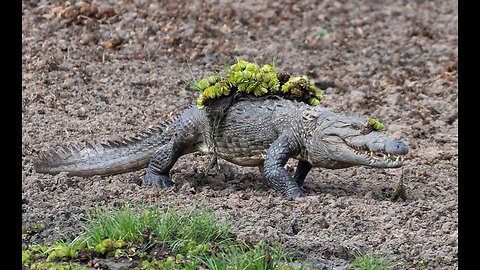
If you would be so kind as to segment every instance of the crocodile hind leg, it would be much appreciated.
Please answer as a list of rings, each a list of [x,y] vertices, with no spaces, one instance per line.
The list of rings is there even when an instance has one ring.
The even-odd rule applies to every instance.
[[[304,195],[302,191],[295,180],[284,167],[289,158],[296,156],[299,151],[299,144],[290,136],[283,135],[276,139],[270,146],[267,152],[263,168],[263,172],[266,180],[273,188],[282,193],[284,197],[291,200]]]
[[[157,187],[168,187],[173,185],[169,172],[176,162],[181,155],[181,151],[174,141],[170,141],[169,143],[159,148],[152,157],[147,168],[144,181],[149,184],[153,185]]]
[[[168,187],[173,185],[170,174],[170,170],[181,156],[192,152],[197,151],[195,144],[198,138],[198,134],[195,128],[195,116],[191,110],[187,111],[172,124],[165,134],[170,137],[170,140],[156,151],[151,158],[147,168],[144,180],[147,184],[151,184],[158,187]]]

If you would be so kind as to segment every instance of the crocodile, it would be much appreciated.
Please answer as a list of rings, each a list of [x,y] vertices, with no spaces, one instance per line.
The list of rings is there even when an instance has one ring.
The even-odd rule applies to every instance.
[[[170,171],[180,156],[198,151],[220,157],[224,160],[241,166],[258,167],[266,182],[286,198],[291,200],[304,195],[304,180],[313,167],[337,169],[355,166],[366,166],[380,168],[397,168],[402,166],[409,148],[402,140],[392,137],[379,130],[365,129],[368,118],[349,116],[318,106],[312,106],[300,101],[277,98],[241,98],[226,110],[224,116],[215,128],[206,110],[193,106],[187,109],[166,127],[157,127],[147,132],[120,140],[82,145],[76,144],[53,147],[33,160],[35,172],[53,174],[64,172],[72,176],[110,175],[138,170],[146,168],[144,182],[162,188],[173,186]],[[294,173],[289,173],[285,167],[289,159],[297,159],[297,166]]]

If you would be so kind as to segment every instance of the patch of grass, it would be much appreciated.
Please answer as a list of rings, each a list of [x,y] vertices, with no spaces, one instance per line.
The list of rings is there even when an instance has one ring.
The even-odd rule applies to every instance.
[[[166,210],[162,210],[152,204],[145,207],[133,207],[127,204],[119,209],[99,209],[94,214],[87,218],[89,223],[88,225],[84,227],[85,231],[82,241],[86,243],[87,247],[94,247],[101,243],[104,239],[121,240],[129,242],[152,241],[160,241],[166,243],[174,252],[186,246],[190,243],[190,246],[194,245],[196,246],[213,242],[218,242],[228,240],[233,236],[233,232],[231,228],[225,221],[221,222],[217,221],[212,212],[197,207],[187,210],[182,211],[172,207]]]
[[[357,270],[388,270],[389,268],[389,264],[387,260],[387,259],[376,256],[371,254],[367,254],[367,255],[360,256],[355,259],[351,264],[351,268]]]
[[[287,258],[282,248],[277,245],[272,247],[262,244],[252,247],[247,245],[243,245],[238,245],[230,246],[211,257],[206,257],[203,262],[207,269],[217,270],[232,269],[247,269],[251,270],[270,269],[296,269],[286,264]]]
[[[83,269],[81,263],[89,265],[94,258],[127,258],[137,263],[134,269],[242,269],[248,270],[265,269],[306,269],[299,266],[294,267],[287,264],[291,260],[279,245],[270,246],[265,244],[249,245],[235,239],[232,227],[225,221],[219,221],[210,210],[195,206],[188,209],[178,209],[174,207],[162,209],[155,205],[131,206],[127,204],[120,208],[102,209],[97,210],[87,217],[87,223],[83,228],[83,233],[72,241],[58,241],[51,246],[33,245],[22,251],[22,263],[25,267],[35,269]]]
[[[317,29],[314,33],[315,36],[319,38],[322,38],[328,35],[329,34],[328,31],[323,28],[318,28],[320,29]]]

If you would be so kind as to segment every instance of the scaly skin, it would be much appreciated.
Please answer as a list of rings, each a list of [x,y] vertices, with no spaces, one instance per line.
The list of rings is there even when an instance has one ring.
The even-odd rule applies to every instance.
[[[86,176],[112,174],[136,170],[147,167],[145,182],[160,187],[167,187],[173,184],[170,177],[170,171],[180,156],[197,151],[210,154],[214,153],[214,140],[217,155],[225,160],[241,166],[258,166],[267,182],[289,200],[303,195],[301,188],[305,178],[312,167],[320,167],[334,169],[356,166],[366,166],[382,168],[396,168],[403,165],[403,155],[408,154],[408,147],[401,141],[390,137],[379,131],[372,131],[366,134],[360,133],[368,118],[349,117],[317,106],[311,106],[301,102],[279,99],[248,99],[239,101],[231,106],[214,134],[205,111],[193,107],[185,111],[168,127],[120,146],[108,147],[102,150],[94,150],[96,146],[87,146],[80,150],[70,147],[53,150],[33,162],[37,172],[54,174],[64,171],[71,175]],[[293,177],[283,167],[290,158],[299,160],[296,172]]]

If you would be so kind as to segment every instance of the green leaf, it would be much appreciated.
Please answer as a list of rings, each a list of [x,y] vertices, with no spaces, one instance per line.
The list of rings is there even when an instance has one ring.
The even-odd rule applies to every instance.
[[[202,91],[208,87],[213,85],[221,79],[221,77],[217,75],[212,75],[199,81],[198,83],[194,85],[195,89]]]
[[[125,244],[125,242],[124,241],[120,239],[121,240],[117,240],[115,243],[115,247],[117,248],[120,248],[124,246]]]
[[[374,126],[374,129],[377,130],[382,130],[384,127],[382,123],[378,121],[377,120]]]
[[[262,66],[261,71],[265,73],[271,73],[275,72],[275,71],[271,65],[265,64],[267,65]]]
[[[384,127],[382,123],[374,118],[370,117],[366,125],[367,129],[369,127],[373,127],[374,130],[382,130]]]
[[[30,262],[30,252],[25,250],[22,250],[22,264],[26,264],[26,263]]]
[[[254,95],[256,96],[260,96],[265,94],[269,92],[268,91],[267,88],[266,88],[262,86],[258,87],[254,90]]]
[[[315,31],[314,35],[320,38],[322,38],[328,35],[328,31],[322,28],[319,28],[319,29]]]
[[[313,106],[317,106],[320,105],[320,101],[318,99],[314,98],[310,98],[309,103],[309,104]]]
[[[315,96],[319,101],[323,100],[323,91],[321,89],[317,88],[315,92]]]
[[[204,107],[204,99],[203,95],[200,95],[197,99],[197,108],[199,109],[203,109]]]
[[[246,67],[248,62],[247,62],[243,60],[239,60],[237,63],[231,66],[230,71],[235,72],[243,71]]]

